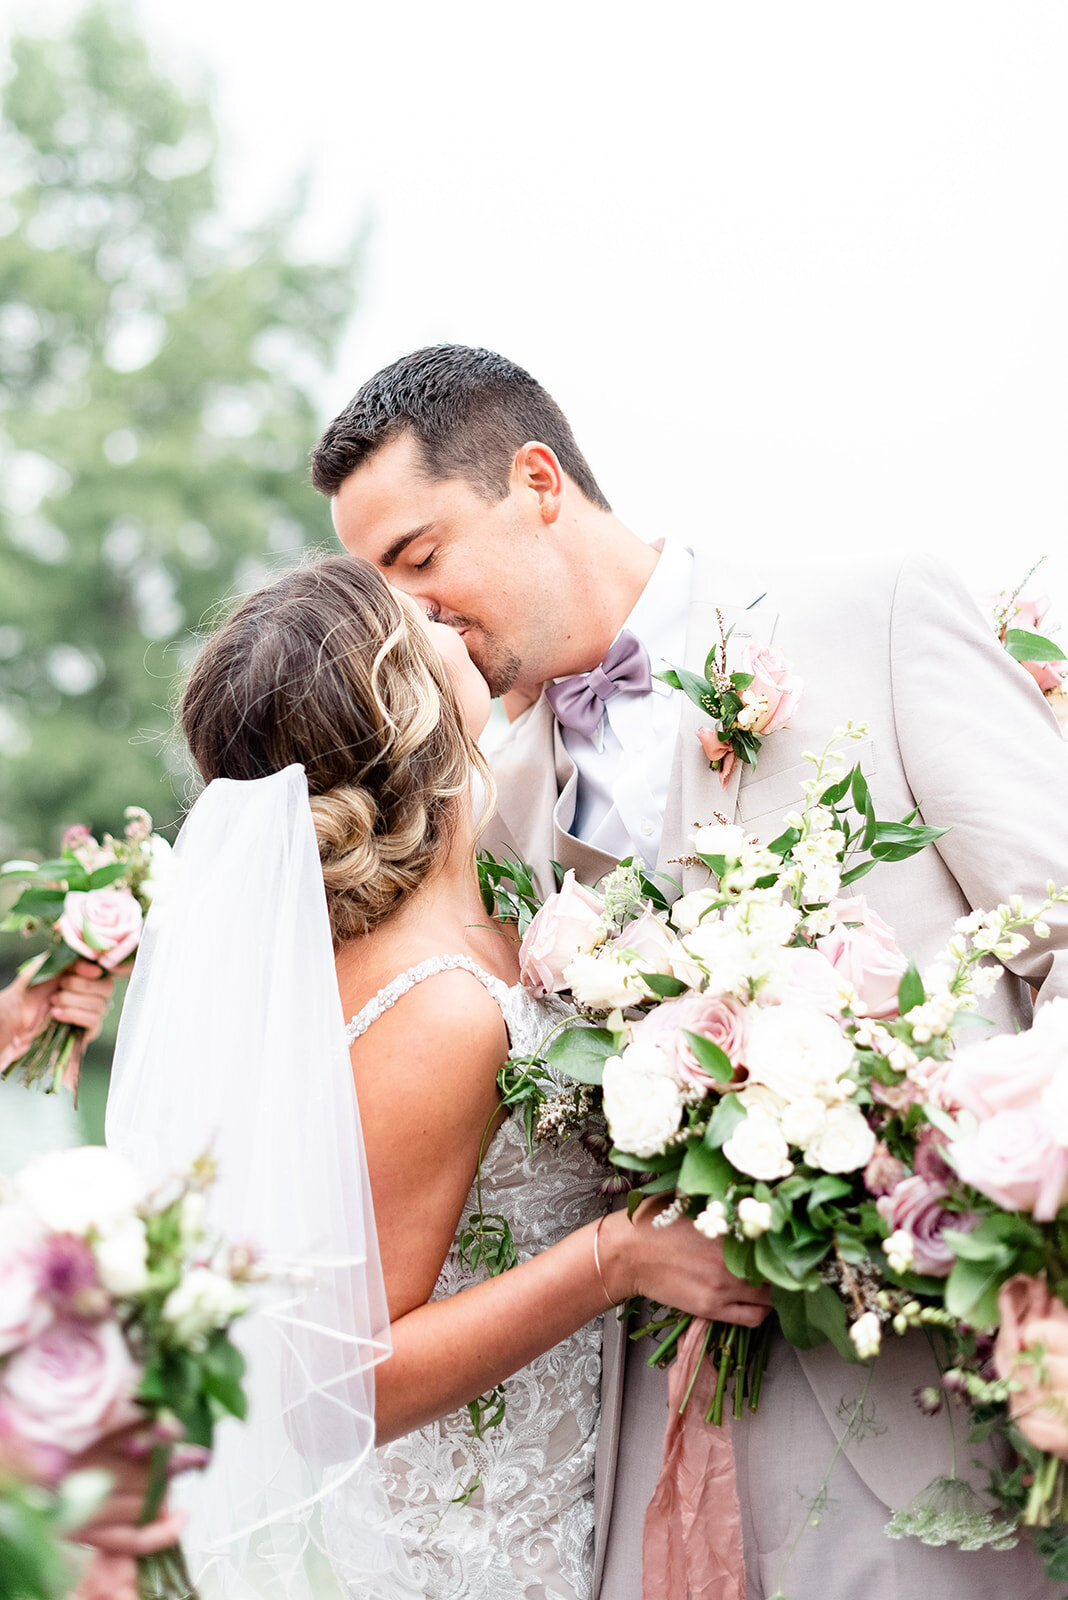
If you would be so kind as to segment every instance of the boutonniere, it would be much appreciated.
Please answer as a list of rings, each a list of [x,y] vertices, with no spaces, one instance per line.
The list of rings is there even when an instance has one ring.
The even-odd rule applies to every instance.
[[[679,667],[657,674],[658,679],[681,691],[713,720],[714,727],[697,729],[698,739],[725,788],[739,759],[755,767],[764,738],[786,726],[795,712],[803,690],[803,682],[779,650],[749,641],[740,651],[738,668],[732,671],[727,666],[727,645],[733,630],[725,631],[722,616],[718,611],[720,638],[705,661],[704,677]]]

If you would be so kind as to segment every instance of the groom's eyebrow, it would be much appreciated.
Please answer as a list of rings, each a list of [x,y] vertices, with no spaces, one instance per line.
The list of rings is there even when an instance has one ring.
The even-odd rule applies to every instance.
[[[380,559],[379,566],[387,568],[392,567],[408,546],[433,528],[434,524],[430,521],[396,538],[387,548]]]

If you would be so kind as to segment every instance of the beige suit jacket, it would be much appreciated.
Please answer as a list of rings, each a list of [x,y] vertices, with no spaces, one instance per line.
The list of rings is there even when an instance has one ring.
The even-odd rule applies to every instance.
[[[880,818],[899,819],[918,806],[922,821],[951,831],[911,861],[878,868],[859,886],[921,967],[944,945],[956,917],[1019,892],[1027,903],[1041,900],[1049,880],[1068,885],[1068,748],[1034,681],[1003,652],[959,581],[931,560],[921,558],[841,573],[815,567],[719,582],[709,564],[697,562],[683,664],[698,672],[718,634],[717,605],[738,646],[748,635],[777,645],[805,680],[803,699],[790,727],[765,740],[757,769],[738,769],[725,790],[709,768],[695,735],[702,713],[684,700],[658,866],[694,889],[707,874],[671,864],[686,854],[688,829],[718,813],[766,841],[777,834],[782,813],[798,805],[801,781],[812,771],[802,755],[822,748],[833,730],[850,718],[868,722],[868,737],[845,754],[863,765]],[[499,790],[498,815],[484,838],[490,849],[509,848],[535,868],[543,893],[553,889],[553,859],[591,883],[616,863],[568,833],[575,802],[576,770],[544,697],[515,723],[492,759]],[[596,1501],[596,1578],[599,1583],[609,1536],[640,1552],[640,1510],[656,1477],[665,1413],[663,1376],[632,1360],[627,1367],[627,1429],[651,1430],[649,1441],[620,1440],[625,1359],[621,1331],[609,1321],[606,1334]],[[868,1403],[893,1419],[891,1428],[846,1447],[855,1470],[888,1507],[902,1506],[946,1468],[947,1418],[925,1419],[909,1400],[911,1389],[936,1377],[925,1346],[911,1351],[903,1374],[901,1353],[876,1363]],[[1061,907],[1050,920],[1051,936],[1022,953],[983,1010],[1002,1027],[1025,1026],[1031,1010],[1028,983],[1040,988],[1042,999],[1068,992],[1068,914]],[[831,1428],[867,1375],[825,1347],[800,1355],[801,1364]]]

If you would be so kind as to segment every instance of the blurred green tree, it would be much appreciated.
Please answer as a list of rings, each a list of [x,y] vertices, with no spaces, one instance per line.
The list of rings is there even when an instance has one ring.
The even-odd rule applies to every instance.
[[[114,830],[127,803],[144,804],[164,826],[180,811],[185,769],[167,741],[175,683],[201,621],[219,599],[254,586],[266,570],[327,533],[322,500],[306,485],[305,456],[317,433],[314,396],[354,305],[360,245],[327,265],[301,260],[294,241],[304,204],[299,192],[258,228],[238,234],[226,224],[216,191],[216,127],[207,95],[183,90],[158,66],[127,9],[92,4],[56,36],[12,39],[0,126],[0,855],[53,849],[62,828],[75,820]]]

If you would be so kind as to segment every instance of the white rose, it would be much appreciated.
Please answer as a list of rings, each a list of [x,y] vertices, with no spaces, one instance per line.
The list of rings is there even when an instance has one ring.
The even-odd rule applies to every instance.
[[[838,1025],[822,1011],[798,1004],[785,1004],[757,1009],[752,1013],[746,1059],[750,1082],[763,1083],[791,1102],[819,1096],[851,1067],[853,1056],[852,1048]]]
[[[754,1239],[769,1231],[772,1224],[772,1207],[770,1203],[759,1201],[752,1197],[745,1197],[739,1201],[737,1209],[738,1220],[741,1231],[746,1238]]]
[[[816,1097],[807,1097],[787,1103],[781,1114],[780,1123],[784,1137],[790,1145],[800,1148],[807,1146],[823,1132],[828,1110],[824,1101]]]
[[[729,824],[716,823],[695,827],[691,834],[691,843],[694,853],[722,857],[727,861],[735,861],[739,859],[745,842],[745,834],[739,826]]]
[[[606,1060],[603,1077],[604,1109],[612,1138],[617,1147],[639,1157],[647,1158],[661,1153],[670,1137],[679,1129],[683,1110],[683,1098],[678,1085],[668,1076],[649,1072],[629,1064],[626,1058],[616,1056]]]
[[[682,896],[673,903],[670,913],[671,920],[676,928],[683,933],[688,933],[697,927],[705,913],[711,914],[711,908],[716,905],[718,898],[717,894],[707,889],[702,889]]]
[[[881,1324],[876,1312],[865,1312],[850,1326],[849,1333],[860,1360],[866,1360],[878,1355],[881,1347]]]
[[[84,1237],[92,1231],[105,1238],[132,1218],[147,1196],[147,1186],[135,1168],[116,1153],[102,1146],[82,1146],[48,1153],[29,1164],[15,1180],[18,1193],[52,1231]]]
[[[207,1334],[216,1329],[223,1329],[246,1308],[246,1300],[229,1279],[208,1268],[198,1267],[191,1270],[167,1298],[162,1309],[162,1319],[170,1325],[177,1343],[194,1349],[205,1340]]]
[[[757,1107],[752,1107],[723,1146],[724,1155],[739,1170],[759,1181],[769,1182],[789,1175],[793,1170],[786,1141],[775,1119]]]
[[[110,1293],[120,1298],[140,1293],[148,1283],[147,1258],[147,1239],[144,1222],[138,1217],[131,1216],[116,1229],[98,1240],[93,1251],[101,1281]]]
[[[725,1206],[720,1200],[709,1201],[704,1209],[694,1220],[694,1227],[707,1238],[713,1240],[726,1234],[729,1227]]]
[[[641,978],[638,964],[604,951],[598,954],[583,954],[575,957],[564,970],[564,981],[578,1003],[598,1012],[636,1004],[650,997],[650,992]]]
[[[682,942],[686,954],[697,962],[707,976],[708,992],[742,998],[748,994],[754,969],[753,953],[746,938],[735,929],[717,918],[710,918],[684,937]]]
[[[807,1164],[832,1173],[847,1173],[865,1166],[874,1152],[876,1139],[859,1108],[849,1102],[832,1106],[827,1112],[823,1128],[813,1141],[804,1149],[804,1159]]]

